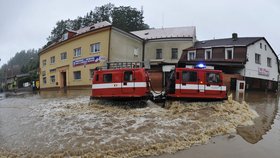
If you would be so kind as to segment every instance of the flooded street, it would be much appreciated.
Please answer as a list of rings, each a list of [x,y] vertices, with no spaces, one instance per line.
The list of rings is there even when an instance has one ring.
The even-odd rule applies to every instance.
[[[279,96],[273,93],[255,92],[249,92],[245,95],[245,99],[251,108],[255,109],[260,116],[254,120],[254,125],[250,126],[240,127],[237,128],[237,134],[226,135],[212,138],[208,144],[195,146],[187,150],[180,151],[174,154],[167,154],[159,156],[153,156],[150,158],[169,158],[173,157],[180,158],[190,157],[195,158],[201,158],[205,157],[212,158],[223,157],[234,158],[239,157],[245,158],[249,157],[258,158],[279,158],[280,156],[279,148],[280,144],[280,127]]]
[[[173,102],[168,104],[166,108],[162,108],[150,102],[143,104],[137,108],[130,108],[126,106],[112,106],[113,103],[103,102],[89,102],[90,91],[85,91],[71,90],[73,91],[62,92],[46,91],[39,94],[18,94],[17,96],[3,97],[0,101],[0,155],[6,156],[25,157],[37,156],[41,157],[52,156],[56,157],[67,156],[110,157],[139,157],[162,154],[162,155],[154,157],[206,157],[247,157],[279,157],[277,150],[280,144],[280,117],[278,111],[278,97],[274,94],[270,93],[266,94],[259,92],[250,92],[246,94],[245,99],[248,104],[236,102],[231,100],[223,102],[205,103],[197,103]],[[164,153],[176,153],[174,154],[163,154]]]

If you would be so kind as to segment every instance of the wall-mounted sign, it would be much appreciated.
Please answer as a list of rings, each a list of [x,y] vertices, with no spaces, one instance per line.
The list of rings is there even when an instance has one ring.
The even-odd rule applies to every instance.
[[[264,68],[258,68],[258,74],[264,76],[269,76],[269,70],[268,70]]]
[[[90,57],[76,60],[73,61],[73,65],[74,67],[77,66],[90,64],[99,63],[101,61],[107,60],[105,59],[107,58],[100,56],[92,56],[94,57]]]

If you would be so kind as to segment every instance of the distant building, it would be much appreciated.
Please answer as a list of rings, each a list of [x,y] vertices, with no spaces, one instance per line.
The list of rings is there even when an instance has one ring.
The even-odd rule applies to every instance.
[[[184,67],[187,65],[194,65],[202,62],[209,66],[213,66],[215,70],[216,69],[222,70],[225,74],[225,80],[227,87],[231,89],[235,89],[237,79],[246,79],[246,89],[261,89],[276,90],[279,73],[279,63],[278,58],[272,47],[264,37],[239,37],[234,33],[231,38],[209,40],[196,42],[193,47],[188,48],[184,50],[178,64],[180,67]]]
[[[130,32],[133,34],[143,39],[144,53],[144,61],[150,62],[151,66],[151,70],[149,71],[152,82],[153,87],[158,90],[162,89],[165,83],[165,80],[168,79],[168,75],[170,70],[177,65],[183,49],[193,46],[196,39],[196,28],[193,26],[189,27],[180,27],[164,28],[152,29],[136,31]]]
[[[142,52],[143,44],[143,40],[133,34],[126,32],[114,27],[109,22],[101,22],[88,27],[86,27],[76,31],[70,30],[65,30],[65,33],[60,40],[44,49],[39,53],[40,65],[40,89],[52,88],[75,87],[91,87],[93,72],[96,67],[103,66],[108,62],[116,61],[137,62],[142,61],[143,56]]]

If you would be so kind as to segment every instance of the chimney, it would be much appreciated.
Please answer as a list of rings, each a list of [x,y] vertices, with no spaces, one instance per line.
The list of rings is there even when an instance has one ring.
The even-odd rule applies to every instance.
[[[235,41],[238,39],[238,34],[236,33],[232,33],[232,40]]]

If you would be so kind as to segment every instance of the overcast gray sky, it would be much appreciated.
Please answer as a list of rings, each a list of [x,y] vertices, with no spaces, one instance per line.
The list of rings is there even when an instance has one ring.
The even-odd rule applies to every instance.
[[[197,36],[198,40],[203,40],[217,38],[229,38],[234,31],[240,36],[261,36],[266,38],[277,54],[280,54],[280,0],[0,0],[0,59],[1,57],[0,66],[8,61],[15,53],[25,49],[39,48],[46,44],[46,39],[57,21],[63,19],[73,19],[79,16],[83,16],[88,12],[96,7],[110,2],[118,6],[124,5],[134,7],[140,10],[142,5],[144,10],[145,23],[155,28],[168,27],[191,26],[196,26]]]

